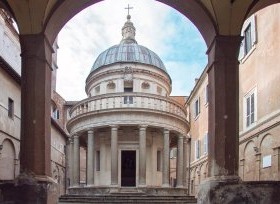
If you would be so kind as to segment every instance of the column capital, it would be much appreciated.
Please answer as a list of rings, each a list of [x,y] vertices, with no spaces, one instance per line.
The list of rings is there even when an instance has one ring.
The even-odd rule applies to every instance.
[[[48,39],[43,33],[38,33],[40,34],[33,34],[19,35],[19,39],[20,39],[22,54],[21,52],[21,57],[25,58],[26,59],[35,59],[35,58],[40,61],[46,63],[50,70],[52,70],[52,53],[54,53],[54,50],[51,44]]]
[[[169,134],[170,132],[170,130],[166,128],[163,129],[164,134]]]
[[[73,134],[72,138],[73,136],[73,139],[75,139],[79,138],[79,135],[77,134]]]
[[[93,134],[94,133],[94,129],[88,129],[87,132],[89,134]]]
[[[71,137],[70,136],[67,140],[67,143],[65,144],[69,145],[73,143],[73,141]]]
[[[141,129],[145,129],[149,126],[147,125],[140,125],[138,126],[141,131]]]
[[[113,130],[117,129],[116,130],[119,128],[119,125],[110,125],[110,128]]]

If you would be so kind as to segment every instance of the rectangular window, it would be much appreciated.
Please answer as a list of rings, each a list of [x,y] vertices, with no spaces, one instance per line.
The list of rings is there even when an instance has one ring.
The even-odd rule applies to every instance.
[[[262,165],[263,168],[271,167],[271,155],[266,155],[268,156],[263,156],[263,160]]]
[[[96,171],[100,171],[100,151],[96,151]]]
[[[245,48],[245,55],[251,50],[252,46],[252,35],[251,26],[251,22],[247,27],[244,32]]]
[[[200,98],[199,98],[197,99],[196,100],[194,106],[194,110],[195,116],[194,114],[195,118],[199,115],[200,111]]]
[[[257,38],[256,21],[256,17],[257,16],[253,15],[247,19],[244,23],[242,28],[241,35],[242,36],[244,37],[240,46],[239,59],[240,60],[241,60],[249,53],[250,53],[254,46],[257,42]]]
[[[59,119],[59,110],[57,109],[56,108],[53,112],[53,118],[55,119]]]
[[[131,87],[127,88],[126,86],[124,89],[124,92],[133,92],[133,88]]]
[[[133,104],[133,96],[124,96],[124,104]]]
[[[201,141],[197,140],[195,142],[195,159],[199,159],[200,157],[200,142]]]
[[[208,154],[208,133],[206,133],[204,137],[204,154]]]
[[[161,171],[161,162],[162,164],[161,159],[162,159],[161,156],[161,152],[159,149],[157,152],[157,171]]]
[[[10,98],[8,98],[8,116],[11,118],[15,117],[14,116],[14,101]]]
[[[244,109],[245,115],[245,121],[246,127],[249,127],[256,122],[256,92],[254,89],[252,92],[248,94],[245,98],[245,107],[244,105],[245,111]]]

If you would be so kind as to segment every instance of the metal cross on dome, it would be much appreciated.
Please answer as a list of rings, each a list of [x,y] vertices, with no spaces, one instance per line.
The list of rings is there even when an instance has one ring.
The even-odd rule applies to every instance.
[[[134,8],[132,7],[130,7],[128,3],[128,7],[124,8],[128,10],[128,16],[129,14],[129,10]]]

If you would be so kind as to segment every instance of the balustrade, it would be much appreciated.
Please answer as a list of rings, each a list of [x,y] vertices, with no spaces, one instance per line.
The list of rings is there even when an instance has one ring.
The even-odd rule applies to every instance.
[[[119,93],[117,94],[110,94],[95,96],[84,100],[76,104],[70,111],[70,118],[73,118],[79,115],[90,112],[113,109],[129,108],[154,110],[169,113],[174,114],[187,119],[187,112],[182,105],[170,98],[156,95],[139,93]]]

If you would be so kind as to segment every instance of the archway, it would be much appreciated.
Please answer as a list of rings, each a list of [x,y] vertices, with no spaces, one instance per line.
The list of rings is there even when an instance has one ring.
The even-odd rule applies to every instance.
[[[15,150],[13,142],[8,139],[5,139],[2,144],[1,156],[0,161],[0,180],[13,180],[15,177],[15,158],[16,160]]]
[[[165,3],[179,10],[195,22],[194,24],[203,32],[203,27],[210,28],[210,34],[208,38],[205,31],[203,35],[209,48],[208,52],[209,58],[209,87],[210,91],[209,98],[209,118],[211,122],[209,124],[209,135],[210,139],[209,158],[210,176],[233,175],[237,175],[238,147],[236,135],[238,135],[238,109],[237,105],[238,93],[238,73],[236,70],[238,67],[237,55],[240,42],[239,34],[243,21],[253,8],[262,7],[267,4],[275,3],[277,1],[257,1],[237,3],[240,1],[229,1],[223,4],[219,2],[205,1],[206,3],[198,3],[197,1],[179,2],[174,3],[170,0],[166,0]],[[21,158],[23,170],[31,171],[38,175],[50,175],[50,160],[49,151],[50,142],[48,139],[50,122],[48,122],[50,115],[50,107],[45,101],[50,99],[50,58],[51,50],[50,45],[54,40],[58,32],[65,23],[73,16],[84,8],[99,1],[82,1],[66,0],[51,4],[39,2],[20,1],[16,2],[2,1],[8,6],[18,21],[21,33],[21,41],[23,52],[23,92],[22,97],[23,101],[22,124],[22,153]],[[38,108],[29,106],[34,103]],[[28,149],[34,149],[34,152],[29,152]],[[44,16],[37,16],[41,12]],[[29,8],[29,3],[34,5]],[[241,9],[236,5],[241,5]],[[216,164],[221,168],[216,168]],[[225,89],[220,90],[221,86]],[[31,87],[37,87],[36,90]],[[219,153],[217,150],[219,145]]]

